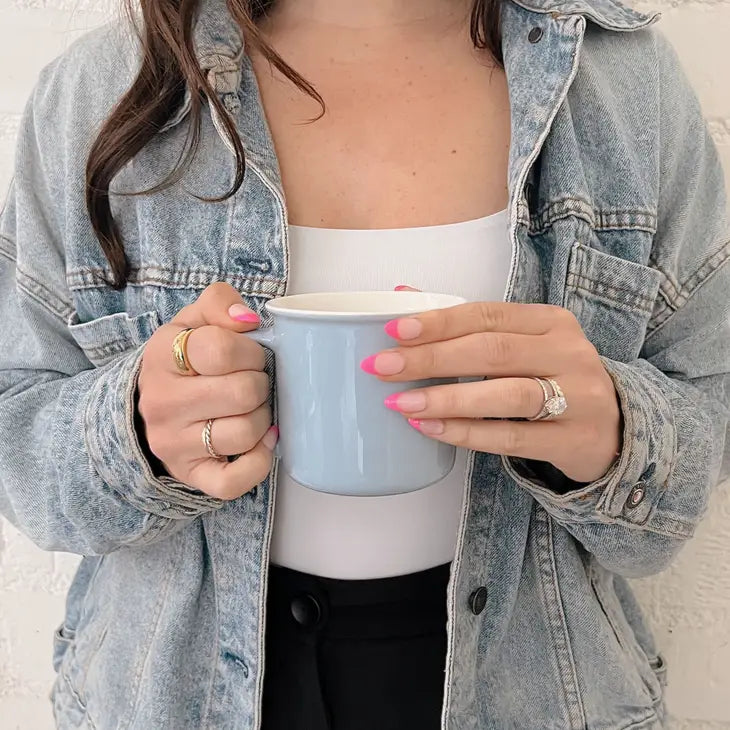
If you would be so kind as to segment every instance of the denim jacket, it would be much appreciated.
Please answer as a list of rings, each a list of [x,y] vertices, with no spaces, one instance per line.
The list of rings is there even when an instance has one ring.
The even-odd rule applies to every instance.
[[[470,453],[465,501],[448,593],[448,641],[442,728],[446,730],[620,730],[662,728],[664,666],[625,579],[662,571],[697,528],[720,469],[728,412],[730,239],[721,167],[696,99],[670,46],[648,17],[610,0],[505,0],[503,15],[504,56],[511,103],[509,230],[513,251],[507,300],[558,304],[574,312],[614,381],[624,416],[623,449],[608,475],[589,485],[571,484],[537,464],[480,453]],[[111,289],[109,270],[85,211],[84,166],[99,126],[135,77],[139,54],[134,37],[120,20],[84,36],[43,70],[22,118],[14,177],[0,223],[0,511],[42,548],[84,555],[68,595],[65,620],[55,635],[53,706],[58,727],[151,730],[254,730],[260,726],[266,590],[275,475],[241,498],[225,504],[166,477],[156,478],[134,430],[134,395],[142,348],[154,330],[216,281],[228,281],[260,313],[265,300],[285,293],[289,275],[286,209],[278,167],[248,56],[223,0],[206,0],[194,30],[199,61],[238,129],[249,161],[243,186],[231,200],[204,204],[188,194],[219,195],[230,187],[235,164],[220,121],[204,106],[201,149],[181,185],[144,197],[112,197],[112,208],[132,260],[129,284],[121,291]],[[187,102],[114,180],[113,191],[147,188],[170,172],[186,139]],[[483,610],[473,595],[483,586],[487,597]]]

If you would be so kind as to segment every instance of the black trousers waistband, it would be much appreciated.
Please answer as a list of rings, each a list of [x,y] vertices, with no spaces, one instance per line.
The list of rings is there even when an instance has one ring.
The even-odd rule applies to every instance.
[[[449,564],[410,575],[374,580],[339,580],[322,578],[279,567],[271,567],[268,596],[263,730],[416,730],[437,730],[440,724],[446,650],[446,592],[450,569]]]

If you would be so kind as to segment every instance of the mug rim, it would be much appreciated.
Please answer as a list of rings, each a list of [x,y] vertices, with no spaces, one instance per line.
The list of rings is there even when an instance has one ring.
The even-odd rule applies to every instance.
[[[359,291],[317,292],[282,296],[272,299],[265,303],[265,308],[274,315],[293,318],[342,319],[387,319],[464,304],[467,300],[460,296],[434,292],[381,290],[364,290]],[[304,303],[308,300],[330,301],[330,306],[338,300],[358,298],[375,300],[387,298],[393,300],[393,305],[384,308],[372,309],[336,309],[307,307]],[[298,303],[305,306],[286,306]]]

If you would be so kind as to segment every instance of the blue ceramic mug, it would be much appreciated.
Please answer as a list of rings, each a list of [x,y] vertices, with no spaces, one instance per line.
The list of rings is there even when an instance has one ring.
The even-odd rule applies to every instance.
[[[278,449],[282,468],[297,482],[318,491],[351,496],[380,496],[410,492],[427,486],[445,477],[452,468],[455,457],[455,447],[427,438],[410,426],[403,416],[386,408],[383,402],[388,395],[413,387],[448,382],[444,379],[402,383],[385,383],[361,370],[360,363],[364,358],[395,345],[383,329],[388,320],[410,314],[458,305],[466,300],[456,296],[408,291],[369,291],[305,294],[282,297],[267,302],[266,308],[273,316],[273,326],[247,335],[274,352],[276,364],[276,396],[280,437]]]

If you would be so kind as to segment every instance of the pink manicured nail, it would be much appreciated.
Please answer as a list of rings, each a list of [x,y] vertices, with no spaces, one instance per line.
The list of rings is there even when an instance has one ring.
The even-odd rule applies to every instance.
[[[279,436],[279,430],[277,426],[273,424],[267,432],[262,439],[263,444],[269,451],[273,450],[278,440]]]
[[[422,411],[426,406],[426,397],[424,393],[420,392],[403,392],[390,395],[384,401],[385,406],[393,410],[404,412],[413,412]]]
[[[365,358],[360,365],[361,369],[367,373],[381,375],[394,375],[399,373],[405,368],[405,361],[402,355],[396,352],[385,352]]]
[[[390,336],[400,340],[408,340],[417,338],[422,332],[423,326],[420,320],[413,318],[402,318],[387,322],[384,328],[386,333]]]
[[[399,285],[395,287],[394,288],[395,291],[404,291],[412,290],[412,287],[411,287],[407,285]]]
[[[228,310],[229,316],[236,321],[247,323],[259,323],[260,319],[259,315],[249,309],[242,304],[233,304]]]
[[[443,433],[445,429],[443,421],[438,419],[408,419],[409,424],[426,435],[439,435]]]

